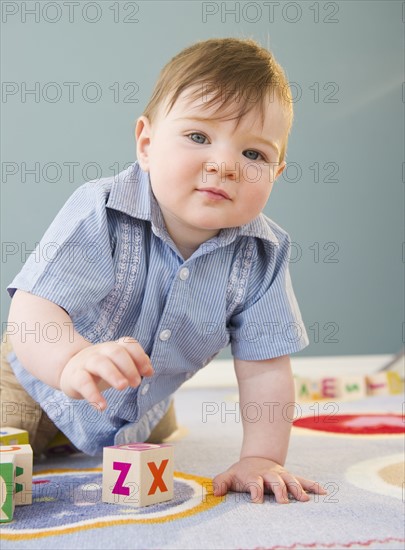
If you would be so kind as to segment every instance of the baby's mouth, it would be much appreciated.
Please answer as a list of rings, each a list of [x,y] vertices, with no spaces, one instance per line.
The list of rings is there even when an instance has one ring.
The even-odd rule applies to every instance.
[[[230,200],[230,198],[228,194],[223,190],[218,188],[200,188],[202,189],[197,189],[198,192],[202,193],[208,198],[219,201],[224,200]]]

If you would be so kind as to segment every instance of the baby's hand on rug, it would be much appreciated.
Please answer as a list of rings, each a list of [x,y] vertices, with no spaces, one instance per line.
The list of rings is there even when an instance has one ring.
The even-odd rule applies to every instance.
[[[231,466],[227,471],[216,476],[213,481],[214,491],[214,496],[224,496],[228,491],[245,492],[250,493],[252,502],[258,503],[262,503],[264,499],[264,492],[270,492],[274,493],[276,501],[281,504],[288,503],[288,492],[297,500],[304,502],[310,500],[306,491],[318,494],[327,494],[326,490],[314,481],[290,474],[287,470],[275,462],[266,458],[256,457],[244,457],[238,462]]]

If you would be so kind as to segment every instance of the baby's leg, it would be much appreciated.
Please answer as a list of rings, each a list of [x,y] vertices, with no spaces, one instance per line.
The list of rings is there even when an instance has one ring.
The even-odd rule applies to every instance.
[[[173,397],[169,396],[149,409],[136,423],[127,423],[116,433],[114,445],[121,445],[139,442],[145,442],[153,444],[162,443],[162,441],[170,436],[178,428],[177,424],[174,406]]]
[[[54,438],[59,429],[54,425],[46,414],[41,408],[30,396],[20,384],[15,376],[13,371],[7,359],[8,354],[12,351],[12,346],[4,334],[1,345],[0,397],[1,405],[1,411],[0,426],[6,427],[13,427],[25,430],[29,433],[29,443],[33,449],[34,457],[39,457],[50,441]]]
[[[162,443],[162,441],[171,435],[178,428],[177,423],[174,405],[174,401],[171,400],[168,410],[151,432],[146,442],[154,444]]]

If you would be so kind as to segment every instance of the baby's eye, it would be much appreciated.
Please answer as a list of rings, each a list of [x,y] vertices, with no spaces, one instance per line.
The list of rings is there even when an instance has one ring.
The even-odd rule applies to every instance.
[[[256,151],[252,150],[247,150],[243,152],[244,156],[250,160],[254,160],[252,161],[258,160],[259,156],[263,159],[261,160],[265,160],[262,154]]]
[[[204,144],[206,139],[208,139],[203,134],[195,132],[192,133],[187,136],[193,141],[200,144]]]

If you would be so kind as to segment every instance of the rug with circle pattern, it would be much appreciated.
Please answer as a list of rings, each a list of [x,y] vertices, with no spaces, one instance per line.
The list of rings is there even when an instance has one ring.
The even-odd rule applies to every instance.
[[[405,543],[403,518],[404,496],[404,396],[381,397],[350,403],[311,403],[301,407],[299,416],[294,421],[286,467],[292,472],[320,482],[328,489],[326,496],[311,495],[309,503],[300,503],[291,499],[289,505],[279,505],[269,493],[261,505],[253,504],[246,493],[231,493],[222,499],[212,495],[212,478],[236,461],[239,455],[242,429],[230,390],[208,390],[180,391],[175,404],[180,424],[187,426],[188,434],[174,443],[176,468],[173,500],[143,508],[103,503],[101,499],[101,458],[77,455],[45,461],[35,466],[32,506],[16,506],[13,522],[1,526],[1,550],[40,550],[44,548],[133,550],[175,549],[262,550],[337,549],[402,550]],[[217,411],[217,415],[202,417],[203,408]]]

